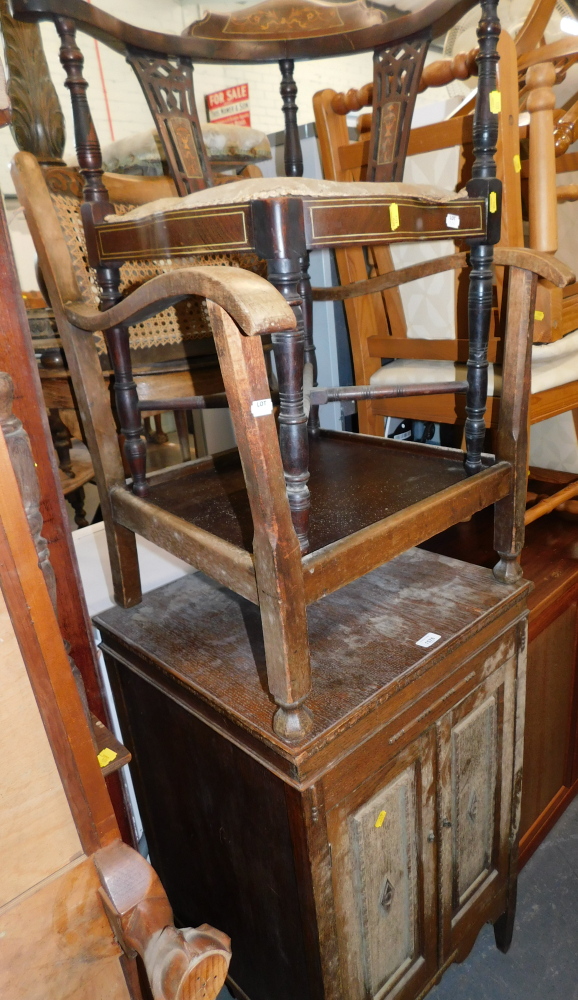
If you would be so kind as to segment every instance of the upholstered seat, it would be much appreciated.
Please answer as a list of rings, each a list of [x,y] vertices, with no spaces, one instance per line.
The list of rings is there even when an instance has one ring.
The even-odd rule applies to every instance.
[[[201,130],[204,144],[211,161],[257,162],[271,159],[271,148],[269,140],[263,131],[244,126],[209,123],[202,123]],[[119,173],[142,173],[148,175],[159,175],[163,173],[163,166],[167,161],[157,130],[152,128],[115,141],[104,147],[102,152],[104,171]],[[77,166],[77,160],[74,156],[68,163],[73,166]]]
[[[532,346],[531,389],[532,395],[578,380],[578,329],[559,340],[548,344],[536,344]],[[371,385],[392,386],[438,382],[460,381],[466,379],[466,365],[448,361],[400,359],[385,365],[371,376],[370,381]],[[488,396],[501,395],[502,372],[501,366],[489,364],[488,373]]]
[[[208,187],[183,197],[165,198],[140,206],[123,216],[123,221],[142,219],[159,214],[194,208],[244,203],[278,197],[351,199],[383,198],[408,199],[426,204],[438,204],[468,198],[464,192],[457,193],[430,185],[417,185],[398,182],[379,183],[373,182],[341,182],[295,177],[275,178],[248,178],[222,186]],[[446,228],[448,233],[457,228],[454,214],[449,214],[446,220]],[[119,218],[110,214],[105,221],[117,222]]]

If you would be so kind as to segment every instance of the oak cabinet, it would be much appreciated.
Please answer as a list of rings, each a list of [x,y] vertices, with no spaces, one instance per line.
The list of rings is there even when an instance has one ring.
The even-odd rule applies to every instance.
[[[133,754],[133,775],[150,852],[180,922],[211,921],[233,938],[230,991],[248,1000],[418,1000],[434,985],[450,962],[466,957],[483,922],[497,923],[500,946],[506,948],[512,927],[523,737],[527,584],[507,586],[496,583],[488,570],[424,551],[411,550],[389,564],[311,606],[308,617],[314,683],[311,699],[315,729],[303,744],[289,745],[273,735],[270,724],[273,707],[260,680],[263,667],[257,609],[196,573],[147,595],[136,609],[112,609],[97,618],[127,746]],[[419,645],[433,633],[432,646]]]

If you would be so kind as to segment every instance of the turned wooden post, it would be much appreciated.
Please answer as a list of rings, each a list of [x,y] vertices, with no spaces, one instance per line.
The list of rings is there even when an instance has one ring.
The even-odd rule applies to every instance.
[[[294,59],[281,59],[279,63],[282,79],[280,90],[283,101],[282,108],[285,124],[284,164],[286,175],[300,177],[303,173],[303,160],[297,122],[297,114],[298,108],[296,104],[297,86],[294,80]]]
[[[293,309],[297,322],[296,330],[274,333],[271,338],[273,346],[279,389],[279,439],[287,492],[293,523],[303,554],[307,552],[310,497],[308,486],[309,470],[308,419],[304,409],[303,380],[305,359],[314,363],[311,323],[311,290],[307,269],[308,261],[301,203],[297,199],[276,198],[253,201],[254,231],[260,235],[256,251],[267,261],[268,279],[280,292]]]
[[[80,172],[85,180],[81,210],[90,254],[94,225],[103,221],[106,216],[115,212],[102,179],[103,172],[101,151],[86,96],[88,85],[83,76],[83,56],[76,43],[75,21],[56,16],[55,23],[61,40],[60,59],[66,73],[66,87],[70,90],[73,112],[77,155]],[[121,432],[125,439],[124,448],[133,480],[133,492],[143,497],[148,491],[146,477],[146,446],[138,404],[138,393],[132,374],[128,328],[119,326],[104,331],[115,375],[114,391]],[[119,288],[121,279],[119,267],[97,267],[96,272],[101,292],[101,308],[105,310],[116,304],[122,297]]]
[[[482,470],[481,458],[485,434],[485,413],[487,398],[487,353],[492,303],[493,269],[493,245],[498,242],[500,235],[501,183],[496,180],[495,156],[498,137],[498,118],[501,102],[497,86],[497,46],[500,33],[500,25],[497,15],[497,0],[483,0],[481,17],[477,32],[479,51],[477,59],[479,82],[473,122],[473,141],[474,161],[471,180],[467,184],[468,194],[473,197],[485,197],[487,204],[487,236],[485,242],[473,245],[470,254],[470,274],[468,298],[469,354],[467,365],[468,389],[466,399],[466,411],[465,434],[467,451],[465,465],[468,474],[474,474]]]

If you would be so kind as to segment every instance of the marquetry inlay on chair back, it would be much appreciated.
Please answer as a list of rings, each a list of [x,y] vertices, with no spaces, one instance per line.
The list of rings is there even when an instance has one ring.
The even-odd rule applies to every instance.
[[[374,50],[374,111],[368,179],[383,181],[401,180],[415,98],[429,42],[452,26],[476,0],[436,0],[403,17],[368,4],[364,0],[335,4],[309,0],[272,0],[229,14],[210,13],[187,28],[181,37],[143,30],[123,22],[83,0],[14,0],[14,15],[25,20],[53,19],[62,40],[61,58],[67,70],[73,104],[86,103],[86,85],[82,79],[82,60],[75,37],[76,28],[92,33],[109,46],[122,49],[138,77],[165,148],[168,164],[179,194],[187,194],[214,183],[203,141],[194,95],[193,70],[194,62],[278,62],[280,67],[282,105],[285,121],[285,164],[288,175],[301,176],[303,167],[297,127],[296,85],[293,77],[294,61]],[[81,113],[75,117],[80,162],[95,139]]]

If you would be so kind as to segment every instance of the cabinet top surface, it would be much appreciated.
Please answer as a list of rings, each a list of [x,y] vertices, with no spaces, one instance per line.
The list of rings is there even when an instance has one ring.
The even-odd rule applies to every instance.
[[[142,604],[130,609],[113,608],[94,618],[106,644],[111,638],[122,645],[124,658],[129,661],[136,656],[169,674],[234,721],[274,745],[282,745],[289,755],[301,753],[322,735],[363,713],[461,645],[467,638],[523,600],[528,583],[506,586],[495,581],[489,570],[420,549],[412,549],[364,577],[308,607],[313,686],[308,702],[315,723],[306,745],[291,748],[277,739],[270,729],[275,706],[268,693],[259,608],[199,573],[193,573],[143,596]],[[417,643],[433,632],[432,645]]]

